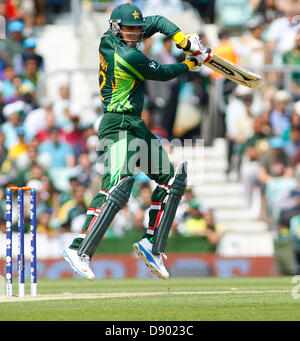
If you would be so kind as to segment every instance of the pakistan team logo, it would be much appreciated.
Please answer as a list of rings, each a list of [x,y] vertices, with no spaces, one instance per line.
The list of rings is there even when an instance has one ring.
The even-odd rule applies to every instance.
[[[139,15],[140,15],[135,9],[135,12],[131,14],[134,16],[134,19],[139,19]]]

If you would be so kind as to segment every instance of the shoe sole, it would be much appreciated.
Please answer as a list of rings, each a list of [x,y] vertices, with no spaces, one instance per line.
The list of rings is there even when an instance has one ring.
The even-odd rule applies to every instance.
[[[147,258],[146,254],[141,250],[138,243],[135,243],[133,246],[134,249],[138,256],[142,258],[146,265],[149,270],[158,277],[165,280],[169,278],[165,276],[160,272],[158,270]]]
[[[67,251],[63,251],[62,255],[64,259],[68,262],[74,272],[75,272],[80,276],[85,279],[87,279],[91,281],[95,280],[93,279],[95,278],[90,278],[83,273],[79,271],[77,267],[75,267],[75,266],[70,258],[66,252]]]

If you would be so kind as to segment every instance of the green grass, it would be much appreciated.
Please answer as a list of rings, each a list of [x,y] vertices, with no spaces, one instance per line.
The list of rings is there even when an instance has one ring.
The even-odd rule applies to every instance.
[[[89,294],[155,292],[165,293],[164,295],[121,297],[105,298],[101,297],[78,299],[24,301],[0,302],[0,321],[22,321],[26,320],[35,321],[291,321],[300,320],[300,299],[293,299],[292,290],[295,285],[291,281],[291,277],[279,277],[253,278],[238,277],[229,279],[213,278],[173,278],[166,281],[155,279],[106,279],[89,282],[84,280],[72,279],[50,280],[40,279],[38,285],[38,295],[65,295],[70,298],[74,294]],[[199,294],[174,294],[179,292],[199,292]],[[215,292],[208,295],[208,291]]]

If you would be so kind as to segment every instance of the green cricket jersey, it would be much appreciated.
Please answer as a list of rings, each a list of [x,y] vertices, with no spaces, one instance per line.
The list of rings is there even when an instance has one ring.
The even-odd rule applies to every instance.
[[[128,114],[136,116],[140,116],[143,108],[144,96],[144,80],[168,81],[184,73],[190,69],[186,62],[166,65],[162,65],[155,61],[148,58],[138,49],[125,45],[120,38],[113,35],[109,29],[101,38],[99,50],[100,58],[99,82],[100,86],[101,98],[103,103],[104,113],[108,112]],[[174,24],[164,17],[160,16],[150,16],[145,18],[145,29],[144,39],[148,38],[158,32],[162,33],[169,37],[173,38],[176,33],[180,32],[180,29]]]

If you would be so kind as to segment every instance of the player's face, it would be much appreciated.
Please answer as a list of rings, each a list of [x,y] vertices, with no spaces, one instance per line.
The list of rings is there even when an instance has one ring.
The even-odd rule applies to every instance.
[[[122,33],[123,39],[126,45],[133,47],[137,47],[136,46],[140,39],[141,33],[141,27],[139,26],[127,26],[123,25],[122,28]]]

